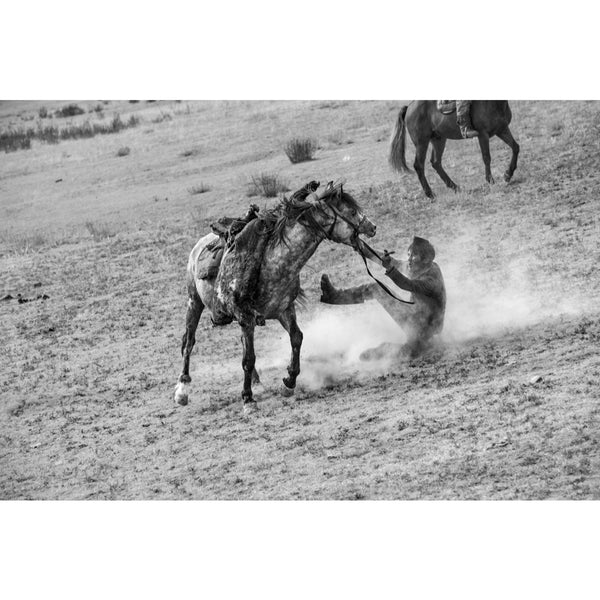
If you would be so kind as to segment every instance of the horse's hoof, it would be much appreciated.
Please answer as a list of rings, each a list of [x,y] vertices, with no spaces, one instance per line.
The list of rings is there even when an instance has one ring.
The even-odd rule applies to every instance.
[[[252,400],[244,402],[243,409],[244,414],[248,414],[253,413],[258,411],[258,405],[256,401]]]
[[[189,384],[183,383],[184,382],[179,382],[176,387],[174,396],[174,400],[178,405],[184,406],[188,404],[189,400]]]
[[[290,388],[283,383],[280,387],[280,392],[282,396],[287,397],[291,397],[293,396],[295,392],[295,388]]]

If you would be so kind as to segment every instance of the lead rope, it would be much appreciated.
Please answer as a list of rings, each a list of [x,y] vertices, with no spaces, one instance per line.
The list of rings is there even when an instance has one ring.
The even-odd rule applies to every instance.
[[[328,206],[334,212],[334,221],[327,237],[330,236],[338,216],[347,223],[355,230],[356,240],[357,240],[356,247],[357,252],[359,253],[365,265],[368,275],[391,297],[397,301],[405,304],[414,305],[414,301],[408,301],[398,297],[382,282],[374,276],[368,266],[367,260],[361,248],[361,243],[381,261],[382,260],[378,253],[363,240],[358,237],[358,231],[360,226],[357,227],[347,219],[332,206]]]
[[[360,255],[365,265],[367,272],[372,279],[390,296],[397,301],[402,303],[409,304],[414,304],[414,301],[410,301],[404,300],[398,297],[382,282],[375,277],[371,272],[368,266],[367,260],[361,248],[361,243],[380,260],[382,260],[378,253],[365,242],[361,239],[357,238],[357,242],[356,249]]]

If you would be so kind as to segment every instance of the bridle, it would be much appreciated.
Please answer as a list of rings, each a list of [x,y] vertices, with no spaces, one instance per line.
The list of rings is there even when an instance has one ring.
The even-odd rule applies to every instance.
[[[339,218],[345,222],[352,228],[353,232],[351,239],[351,246],[358,252],[362,259],[368,274],[390,297],[399,302],[406,304],[414,304],[414,301],[408,301],[398,297],[382,282],[374,276],[369,268],[367,260],[363,248],[365,248],[381,261],[381,256],[363,240],[359,238],[360,229],[367,217],[363,215],[358,225],[356,225],[347,218],[334,207],[325,201],[326,206],[334,213],[334,217],[328,231],[317,221],[313,218],[314,223],[318,226],[324,235],[324,239],[331,240],[331,236]],[[323,201],[315,205],[323,213],[328,214],[321,204]]]
[[[387,294],[397,301],[406,304],[414,304],[414,301],[408,301],[398,297],[382,282],[372,274],[368,266],[367,259],[363,251],[363,247],[367,249],[371,253],[377,257],[380,261],[382,260],[379,254],[363,240],[357,239],[356,251],[359,253],[365,265],[368,274]]]
[[[360,229],[367,218],[364,213],[358,225],[355,224],[341,213],[336,207],[321,199],[320,203],[313,205],[323,213],[330,216],[326,210],[322,206],[323,202],[333,213],[334,217],[327,231],[325,229],[318,221],[314,220],[314,222],[319,228],[325,239],[333,241],[331,237],[337,223],[338,218],[348,224],[353,231],[350,241],[351,241],[351,246],[356,250],[358,250],[358,237],[360,233]]]

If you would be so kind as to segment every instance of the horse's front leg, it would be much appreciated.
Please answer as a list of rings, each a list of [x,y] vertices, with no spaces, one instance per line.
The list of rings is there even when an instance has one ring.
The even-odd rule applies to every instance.
[[[491,184],[495,183],[491,171],[491,158],[489,146],[489,137],[486,132],[480,131],[478,138],[479,143],[483,160],[485,167],[485,171],[486,181]]]
[[[187,405],[189,400],[189,390],[191,379],[189,371],[190,356],[196,340],[195,335],[200,317],[203,311],[204,306],[192,282],[188,286],[189,296],[186,317],[186,330],[183,335],[182,344],[183,368],[176,387],[174,398],[175,402],[181,405]]]
[[[289,335],[292,350],[290,363],[288,367],[288,377],[283,379],[282,394],[289,397],[293,395],[297,377],[300,372],[300,352],[303,339],[303,334],[298,325],[294,305],[292,304],[279,318],[280,322]]]
[[[252,390],[253,376],[255,372],[255,360],[256,360],[254,348],[254,333],[255,325],[252,319],[248,319],[241,323],[243,352],[242,365],[244,372],[244,381],[242,393],[242,397],[245,412],[252,411],[257,409],[257,405],[253,398]]]

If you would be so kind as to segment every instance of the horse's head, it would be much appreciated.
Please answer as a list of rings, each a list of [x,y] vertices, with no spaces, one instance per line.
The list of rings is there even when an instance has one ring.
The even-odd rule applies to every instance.
[[[376,232],[376,226],[364,213],[357,201],[349,194],[344,192],[341,185],[332,187],[330,183],[323,192],[311,194],[307,199],[315,208],[312,212],[314,218],[327,238],[332,241],[349,245],[355,248],[357,241],[358,235],[364,234],[368,237],[373,237]]]

